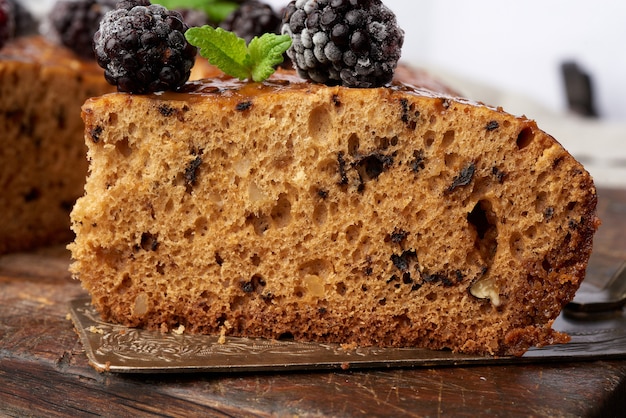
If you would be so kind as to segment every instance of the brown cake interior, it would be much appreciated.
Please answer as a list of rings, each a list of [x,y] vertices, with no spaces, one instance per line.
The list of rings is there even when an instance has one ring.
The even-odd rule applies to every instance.
[[[402,84],[380,89],[351,89],[308,84],[285,72],[261,84],[219,78],[189,84],[186,92],[140,96],[114,94],[87,101],[83,111],[91,165],[85,196],[78,201],[72,216],[76,240],[70,247],[75,260],[71,269],[89,291],[105,320],[164,330],[183,325],[188,332],[218,333],[381,346],[418,346],[467,352],[520,355],[529,347],[567,340],[549,327],[582,281],[598,221],[595,215],[596,196],[592,179],[579,163],[531,120],[515,117],[497,109]]]

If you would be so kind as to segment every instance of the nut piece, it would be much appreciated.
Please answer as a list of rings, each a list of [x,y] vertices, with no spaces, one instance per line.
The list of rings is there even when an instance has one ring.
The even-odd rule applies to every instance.
[[[494,306],[498,307],[501,303],[498,286],[497,288],[494,278],[484,278],[474,283],[470,288],[470,293],[474,296],[480,299],[489,299]]]

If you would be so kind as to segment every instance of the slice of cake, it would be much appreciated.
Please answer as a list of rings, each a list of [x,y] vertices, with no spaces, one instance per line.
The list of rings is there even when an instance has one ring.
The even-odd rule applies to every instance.
[[[187,84],[183,92],[140,95],[116,93],[88,100],[83,108],[90,169],[85,196],[79,199],[72,213],[72,272],[84,285],[104,320],[166,331],[182,325],[191,332],[381,346],[416,346],[470,353],[521,355],[529,347],[568,341],[550,327],[564,305],[572,299],[584,275],[598,221],[595,215],[596,195],[591,176],[557,141],[539,129],[533,121],[463,99],[395,81],[390,87],[361,89],[307,83],[289,72],[279,72],[263,83],[247,83],[224,77]]]

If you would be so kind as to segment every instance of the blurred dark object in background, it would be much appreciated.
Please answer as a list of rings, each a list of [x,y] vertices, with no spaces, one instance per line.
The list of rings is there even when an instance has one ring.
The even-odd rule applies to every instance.
[[[561,64],[561,71],[564,82],[568,105],[568,109],[572,112],[585,117],[597,117],[599,116],[595,108],[594,102],[592,81],[591,76],[581,69],[579,65],[573,61],[566,61]]]

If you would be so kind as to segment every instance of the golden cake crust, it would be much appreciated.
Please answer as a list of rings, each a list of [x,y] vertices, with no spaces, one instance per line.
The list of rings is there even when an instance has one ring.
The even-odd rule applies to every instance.
[[[306,83],[288,72],[280,72],[264,83],[244,83],[224,77],[188,83],[184,92],[140,96],[113,94],[86,101],[83,111],[91,165],[85,193],[71,213],[76,240],[69,247],[73,255],[72,273],[82,282],[105,320],[168,331],[182,324],[190,332],[217,333],[365,345],[447,348],[460,352],[521,355],[527,348],[568,340],[550,327],[583,279],[598,222],[595,215],[596,195],[591,177],[560,144],[530,121],[489,107],[413,85],[395,83],[390,88],[352,89]]]

